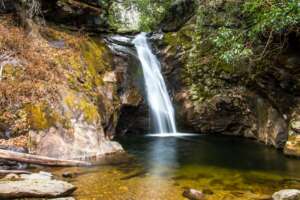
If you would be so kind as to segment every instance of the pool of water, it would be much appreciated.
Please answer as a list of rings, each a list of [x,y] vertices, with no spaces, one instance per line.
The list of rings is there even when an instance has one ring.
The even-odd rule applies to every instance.
[[[273,192],[285,188],[293,188],[300,189],[300,160],[288,158],[274,148],[268,147],[254,141],[238,138],[204,135],[191,136],[165,137],[133,136],[126,136],[117,139],[132,157],[129,162],[125,162],[121,164],[87,168],[52,169],[53,173],[59,176],[65,171],[73,171],[78,174],[77,177],[66,179],[79,187],[75,193],[76,199],[135,200],[172,200],[183,199],[182,194],[185,188],[192,188],[203,190],[207,195],[206,199],[210,200],[225,200],[268,199]]]

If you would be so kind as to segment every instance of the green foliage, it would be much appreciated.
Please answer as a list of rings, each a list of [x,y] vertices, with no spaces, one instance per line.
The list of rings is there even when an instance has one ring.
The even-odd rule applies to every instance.
[[[168,9],[172,2],[171,0],[158,1],[156,0],[134,0],[134,2],[137,6],[141,15],[140,16],[140,20],[139,27],[140,25],[140,30],[145,31],[151,31],[162,19],[167,9]]]
[[[112,26],[117,29],[127,29],[127,31],[131,29],[138,29],[135,31],[141,31],[148,32],[154,29],[162,19],[167,9],[168,9],[172,2],[171,0],[160,1],[152,0],[126,0],[120,3],[115,1],[110,12],[109,20],[111,25]],[[138,27],[135,27],[135,24],[131,27],[133,22],[127,22],[135,19]],[[131,19],[126,19],[122,21],[122,18],[127,14],[132,16],[127,16]],[[131,11],[132,12],[137,12],[138,16],[132,15]]]
[[[221,5],[216,1],[206,2],[202,2],[199,7],[196,15],[195,32],[191,35],[193,39],[193,47],[189,52],[189,58],[186,67],[185,79],[190,89],[193,100],[201,100],[218,93],[215,88],[226,88],[228,85],[236,83],[229,77],[244,77],[237,80],[242,81],[253,78],[259,72],[270,65],[271,57],[279,53],[284,47],[284,43],[279,44],[280,48],[273,46],[273,37],[286,37],[291,32],[299,32],[300,16],[300,5],[298,0],[247,0],[245,1],[225,1]],[[203,69],[209,69],[209,71]]]
[[[270,1],[262,0],[247,0],[243,7],[243,14],[247,16],[248,20],[249,27],[249,31],[248,36],[255,39],[259,33],[272,30],[275,31],[280,31],[284,29],[288,30],[300,22],[300,6],[298,0],[268,0]]]
[[[229,64],[231,64],[241,59],[242,58],[251,56],[253,53],[251,49],[246,47],[245,47],[243,39],[239,33],[239,31],[238,31],[223,27],[221,27],[218,31],[216,36],[212,37],[211,39],[216,48],[218,48],[217,55],[219,58]]]

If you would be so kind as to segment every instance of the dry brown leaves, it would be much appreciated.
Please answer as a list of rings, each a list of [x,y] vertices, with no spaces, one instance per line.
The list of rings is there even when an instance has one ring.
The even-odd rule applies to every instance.
[[[28,137],[24,135],[21,136],[7,140],[3,139],[0,139],[0,146],[13,147],[20,147],[27,148],[27,145]]]

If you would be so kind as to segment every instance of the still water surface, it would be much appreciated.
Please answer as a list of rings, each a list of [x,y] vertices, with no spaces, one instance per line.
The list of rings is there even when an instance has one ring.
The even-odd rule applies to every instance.
[[[205,191],[208,200],[229,199],[233,200],[260,199],[268,199],[273,192],[285,188],[293,188],[300,189],[300,160],[288,158],[274,148],[268,147],[254,141],[238,138],[204,135],[181,137],[168,137],[128,136],[117,139],[134,159],[122,164],[85,169],[77,168],[68,169],[73,170],[81,175],[68,180],[78,186],[78,190],[74,193],[77,199],[101,199],[108,200],[112,199],[125,200],[172,200],[183,199],[182,194],[184,189],[190,187]],[[58,169],[53,172],[58,175],[66,169]]]

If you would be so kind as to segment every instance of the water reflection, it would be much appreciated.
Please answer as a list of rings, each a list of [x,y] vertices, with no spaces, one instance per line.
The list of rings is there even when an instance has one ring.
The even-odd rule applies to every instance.
[[[205,166],[218,167],[236,170],[249,170],[268,171],[280,174],[300,176],[300,160],[297,160],[286,157],[279,151],[271,147],[267,147],[257,142],[233,137],[212,136],[206,135],[201,135],[197,137],[168,137],[164,138],[156,137],[146,137],[142,136],[121,138],[120,141],[126,150],[130,153],[136,156],[140,163],[150,172],[156,174],[166,173],[166,170],[180,170],[185,167],[190,166],[197,166],[201,167]]]
[[[157,138],[152,140],[147,144],[144,157],[145,161],[144,166],[147,169],[148,175],[142,183],[141,188],[151,188],[156,192],[144,194],[146,199],[163,199],[164,195],[169,195],[167,191],[170,191],[173,186],[168,177],[172,176],[174,170],[178,167],[177,154],[177,138]]]
[[[72,182],[79,188],[75,193],[76,199],[104,199],[111,200],[115,199],[122,200],[136,200],[140,199],[147,200],[178,200],[183,199],[182,194],[185,187],[195,188],[201,190],[211,191],[212,194],[207,196],[206,200],[228,199],[233,200],[242,200],[265,199],[276,191],[285,188],[291,188],[300,189],[300,160],[289,159],[280,152],[255,142],[248,140],[236,138],[216,136],[178,137],[160,137],[128,136],[118,139],[127,151],[137,159],[121,165],[105,166],[99,166],[90,170],[85,168],[81,169],[76,169],[80,175]],[[61,172],[56,172],[53,174],[61,174]]]

